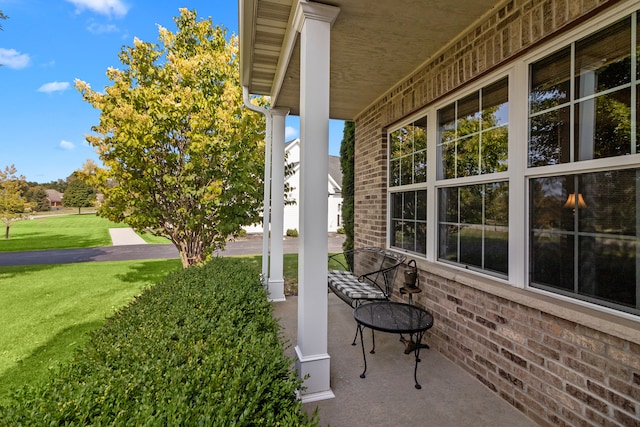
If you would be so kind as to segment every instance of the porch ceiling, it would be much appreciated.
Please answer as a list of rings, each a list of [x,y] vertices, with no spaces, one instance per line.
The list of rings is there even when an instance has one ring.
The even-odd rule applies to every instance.
[[[374,101],[453,41],[467,28],[483,16],[498,7],[504,1],[488,0],[334,0],[323,2],[341,8],[331,32],[331,47],[330,118],[352,120]],[[293,115],[299,115],[299,86],[300,82],[299,37],[291,27],[298,0],[239,0],[241,75],[242,84],[249,87],[249,93],[272,96],[273,107],[288,107]]]

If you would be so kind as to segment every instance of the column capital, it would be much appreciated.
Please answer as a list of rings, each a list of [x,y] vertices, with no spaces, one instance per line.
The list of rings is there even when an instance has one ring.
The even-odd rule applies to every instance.
[[[327,22],[331,25],[334,23],[340,11],[339,7],[329,5],[321,3],[311,2],[304,0],[300,0],[297,5],[295,12],[293,23],[293,27],[299,32],[300,32],[305,21],[308,19]]]
[[[270,114],[271,112],[272,116],[286,116],[290,113],[290,109],[286,108],[279,107],[275,108],[270,109]]]

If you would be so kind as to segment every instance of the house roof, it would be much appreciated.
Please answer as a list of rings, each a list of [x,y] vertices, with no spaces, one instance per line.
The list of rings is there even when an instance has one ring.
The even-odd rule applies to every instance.
[[[56,190],[52,189],[47,189],[45,191],[50,202],[62,202],[62,200],[63,194]]]
[[[332,156],[330,155],[328,159],[328,166],[329,176],[337,185],[341,191],[342,185],[342,173],[340,161],[340,157],[336,156]]]
[[[352,120],[376,100],[384,95],[398,82],[409,76],[427,61],[435,57],[475,22],[505,3],[505,1],[485,0],[432,0],[428,1],[404,0],[331,0],[331,4],[341,9],[331,30],[330,118]],[[239,0],[241,84],[248,87],[250,93],[271,96],[272,106],[289,108],[293,115],[299,115],[300,60],[299,35],[294,26],[298,0]]]

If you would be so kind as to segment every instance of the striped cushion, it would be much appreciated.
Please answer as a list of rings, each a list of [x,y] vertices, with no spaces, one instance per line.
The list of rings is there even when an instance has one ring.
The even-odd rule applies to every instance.
[[[343,294],[351,299],[386,299],[384,293],[376,286],[372,284],[359,282],[357,277],[347,271],[330,270],[328,273],[328,282],[330,287]]]

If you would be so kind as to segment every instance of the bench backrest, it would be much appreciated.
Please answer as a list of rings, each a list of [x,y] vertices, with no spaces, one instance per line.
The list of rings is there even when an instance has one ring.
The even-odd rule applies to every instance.
[[[359,277],[361,281],[365,281],[374,284],[380,288],[388,298],[392,293],[399,267],[406,259],[404,255],[378,248],[372,247],[365,247],[356,249],[345,254],[350,271]]]

